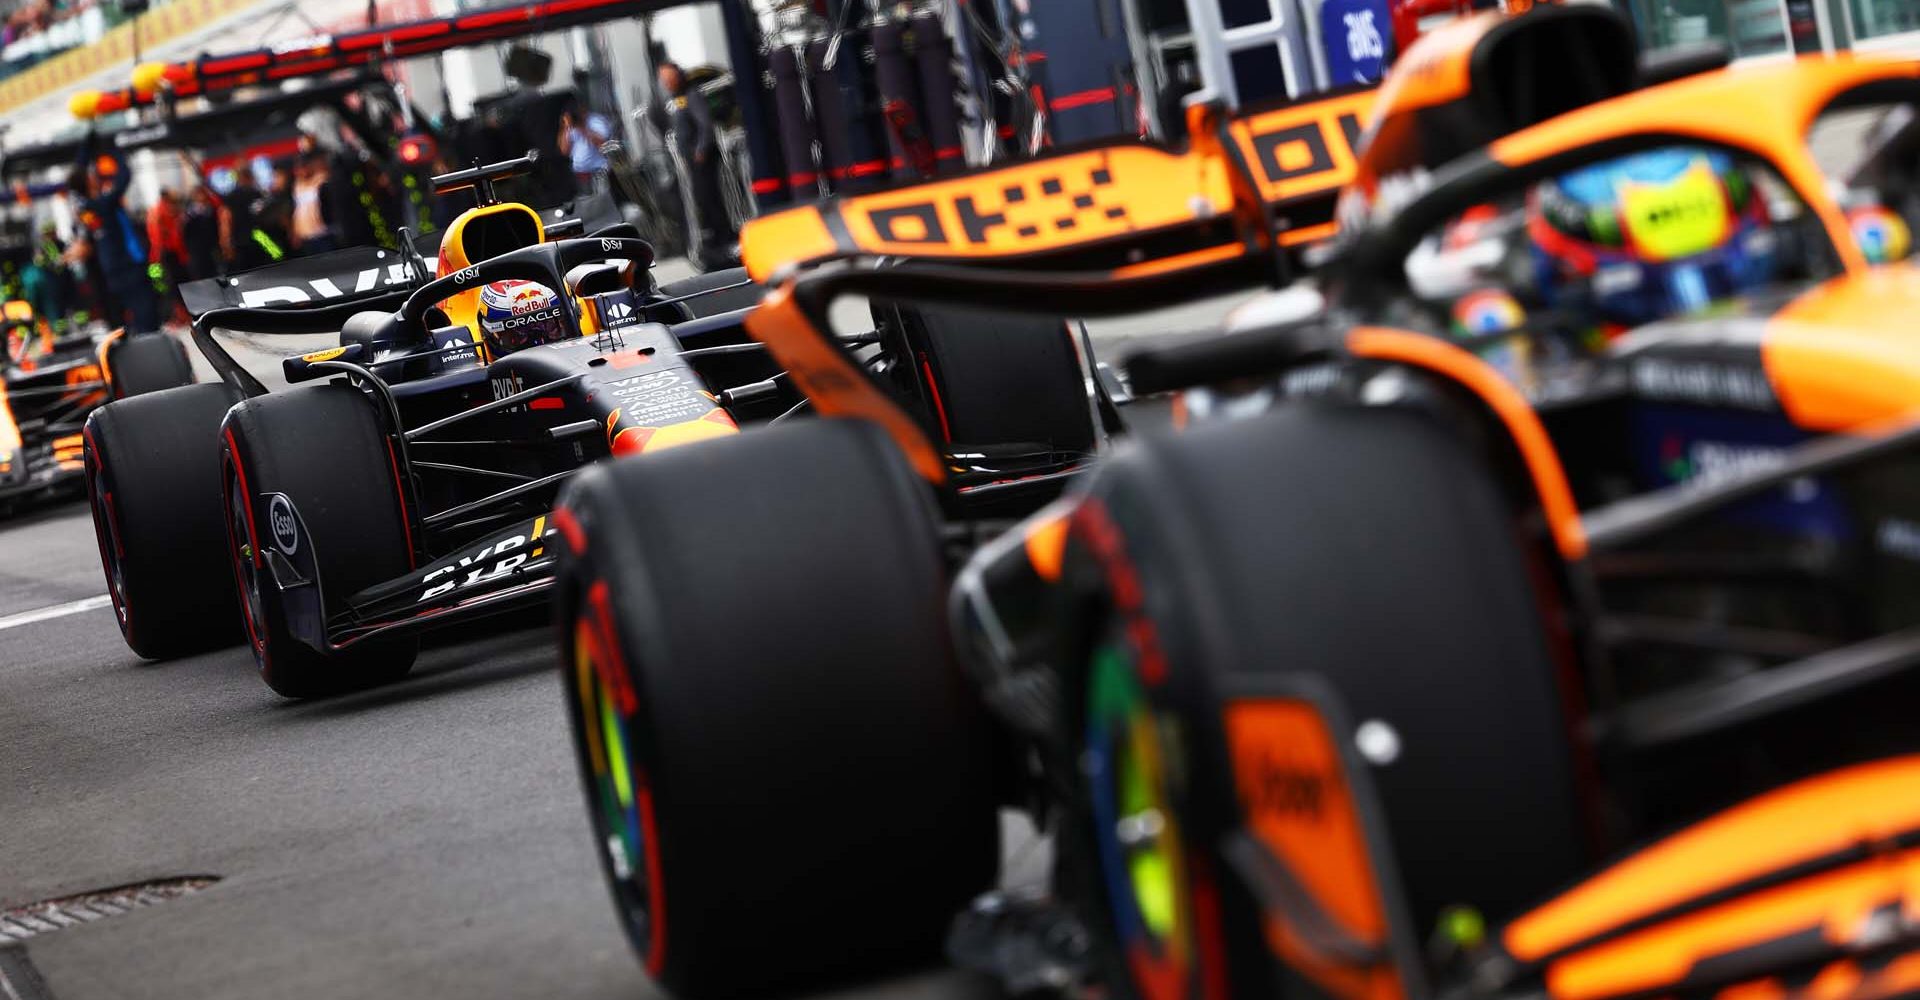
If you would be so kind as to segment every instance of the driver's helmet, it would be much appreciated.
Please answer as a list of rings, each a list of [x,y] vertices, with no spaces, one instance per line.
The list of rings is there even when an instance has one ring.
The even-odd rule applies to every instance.
[[[476,316],[481,334],[492,357],[496,359],[529,347],[559,341],[570,336],[563,306],[551,289],[537,283],[515,280],[505,280],[488,284],[481,289]]]
[[[1675,146],[1633,154],[1577,170],[1536,186],[1528,201],[1528,234],[1544,305],[1592,317],[1605,332],[1614,333],[1669,316],[1696,312],[1771,281],[1777,268],[1778,243],[1764,199],[1747,172],[1727,154],[1699,147]]]

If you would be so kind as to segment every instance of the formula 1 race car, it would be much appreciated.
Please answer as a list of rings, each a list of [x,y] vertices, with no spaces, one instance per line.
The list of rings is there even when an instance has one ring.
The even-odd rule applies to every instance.
[[[826,261],[786,273],[750,324],[829,420],[592,471],[561,497],[566,670],[590,808],[620,916],[651,975],[682,996],[800,989],[939,948],[1022,992],[1151,997],[1422,997],[1897,996],[1913,994],[1920,759],[1906,723],[1916,681],[1913,549],[1902,544],[1915,486],[1920,344],[1906,324],[1920,281],[1911,263],[1874,264],[1806,141],[1823,112],[1920,100],[1920,61],[1862,58],[1642,71],[1625,21],[1588,5],[1472,17],[1423,39],[1380,93],[1321,279],[1331,311],[1279,324],[1280,295],[1249,302],[1229,336],[1134,359],[1136,392],[1191,388],[1184,431],[1125,443],[1047,508],[965,553],[991,526],[941,515],[945,467],[924,431],[884,402],[821,331],[841,294],[1106,316],[1287,279],[1290,204],[1272,167],[1310,160],[1265,116],[1194,107],[1189,152],[1111,146],[775,216],[747,228],[747,261]],[[997,804],[1025,807],[1054,840],[1045,898],[993,896]],[[749,509],[718,501],[776,443],[835,472]],[[719,533],[765,559],[748,570],[687,578],[688,542]],[[909,216],[918,251],[881,269],[858,255],[906,252],[883,238]],[[751,604],[766,630],[728,628],[721,607]],[[785,823],[766,837],[765,816],[834,815],[836,824]],[[1460,300],[1491,289],[1510,301],[1464,309]],[[1563,69],[1545,89],[1531,67]]]
[[[22,299],[5,302],[0,313],[0,512],[41,497],[76,494],[83,489],[82,428],[90,413],[107,401],[192,383],[193,374],[181,343],[159,332],[127,336],[118,330],[102,338],[84,332],[59,337],[50,326],[36,321],[31,305]]]
[[[652,249],[620,225],[560,240],[532,208],[492,198],[492,182],[527,169],[531,157],[436,177],[438,191],[475,187],[480,200],[447,229],[434,278],[426,262],[405,252],[353,250],[303,259],[188,289],[196,344],[223,380],[105,407],[88,422],[86,452],[100,550],[124,636],[142,657],[172,656],[245,637],[272,689],[292,697],[319,694],[395,678],[412,665],[421,631],[540,602],[552,586],[551,496],[581,466],[610,455],[644,454],[734,433],[751,421],[779,422],[806,409],[783,370],[743,330],[754,287],[740,271],[659,287],[651,279]],[[886,308],[880,328],[854,337],[867,365],[886,374],[910,406],[936,408],[1019,473],[1043,478],[1082,460],[1094,437],[1082,363],[1066,327],[1005,323],[1000,350],[955,340],[986,318]],[[338,332],[338,345],[285,359],[287,383],[328,382],[270,392],[211,336],[215,330],[271,334]],[[769,498],[818,470],[781,464],[764,469],[751,489]]]

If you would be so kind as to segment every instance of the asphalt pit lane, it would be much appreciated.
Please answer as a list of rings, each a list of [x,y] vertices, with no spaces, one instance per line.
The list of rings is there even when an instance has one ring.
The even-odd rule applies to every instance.
[[[220,881],[219,877],[202,875],[160,879],[23,904],[0,910],[0,946],[22,942],[35,937],[176,899],[204,889]]]

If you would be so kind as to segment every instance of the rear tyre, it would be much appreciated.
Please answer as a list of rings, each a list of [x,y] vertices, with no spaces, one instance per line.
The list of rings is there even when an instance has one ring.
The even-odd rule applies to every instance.
[[[819,420],[584,469],[566,488],[556,520],[564,537],[558,609],[571,720],[597,841],[621,921],[650,974],[678,996],[723,997],[792,990],[937,955],[949,920],[995,876],[998,829],[984,719],[952,659],[944,617],[944,571],[929,497],[887,438],[865,422]]]
[[[1060,320],[951,308],[881,306],[879,311],[887,321],[904,324],[917,355],[910,361],[923,388],[929,385],[926,419],[944,441],[969,445],[1040,443],[1062,452],[1093,451],[1095,439],[1090,398],[1070,327]]]
[[[1088,795],[1093,803],[1155,798],[1148,775],[1187,796],[1164,841],[1214,845],[1238,819],[1233,773],[1222,743],[1210,752],[1191,734],[1184,773],[1161,771],[1181,759],[1138,741],[1165,729],[1120,724],[1143,713],[1177,717],[1193,733],[1219,714],[1218,690],[1237,673],[1313,673],[1333,686],[1357,730],[1390,744],[1370,765],[1417,941],[1425,939],[1446,907],[1469,906],[1493,925],[1571,881],[1586,861],[1564,702],[1515,514],[1472,454],[1430,421],[1401,410],[1291,406],[1245,422],[1204,425],[1176,438],[1144,438],[1097,471],[1077,523],[1068,570],[1096,609],[1086,628],[1084,718],[1088,758],[1116,783]],[[1193,927],[1176,918],[1186,909],[1160,906],[1179,878],[1141,886],[1140,872],[1163,875],[1166,864],[1116,868],[1113,859],[1130,856],[1111,815],[1102,822],[1095,808],[1089,820],[1118,935]],[[1226,953],[1264,952],[1258,925],[1244,908]],[[1129,609],[1110,595],[1132,590]]]
[[[286,495],[305,530],[298,543],[309,545],[318,564],[318,585],[331,608],[360,590],[411,571],[413,559],[389,441],[371,402],[358,390],[336,383],[254,396],[231,410],[223,427],[220,448],[226,540],[246,632],[265,682],[275,691],[290,698],[319,696],[389,682],[407,674],[418,652],[417,638],[371,639],[325,654],[294,638],[288,626],[288,611],[262,548],[272,494]]]
[[[90,414],[84,429],[85,480],[103,568],[123,636],[134,653],[149,659],[163,659],[230,645],[241,639],[221,513],[220,430],[222,417],[241,395],[221,382],[167,389],[109,403]]]
[[[123,399],[147,393],[194,384],[195,377],[184,347],[172,336],[158,332],[124,334],[107,346],[107,368],[113,399]]]

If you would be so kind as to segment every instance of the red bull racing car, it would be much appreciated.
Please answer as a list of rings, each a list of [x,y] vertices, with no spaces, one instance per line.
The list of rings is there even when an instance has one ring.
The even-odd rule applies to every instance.
[[[553,585],[553,493],[588,462],[732,435],[749,422],[778,422],[807,409],[787,374],[744,330],[754,284],[738,271],[660,287],[651,279],[652,249],[621,224],[570,237],[528,206],[493,199],[492,182],[527,169],[529,158],[436,177],[439,191],[475,188],[479,200],[446,230],[436,267],[410,253],[369,249],[339,251],[186,288],[195,342],[222,380],[108,405],[88,419],[84,452],[100,552],[124,637],[138,655],[163,658],[245,639],[272,689],[292,697],[327,693],[398,677],[412,665],[422,631],[541,602]],[[1036,336],[1030,323],[997,355],[948,344],[983,318],[888,309],[878,327],[848,340],[913,406],[939,408],[956,428],[971,424],[1007,466],[1039,478],[1075,462],[1092,446],[1092,420],[1079,353],[1063,325]],[[285,359],[281,373],[292,388],[272,391],[221,347],[213,332],[338,334],[337,345]],[[785,467],[743,487],[773,498],[787,476],[825,473]],[[1032,398],[997,406],[1008,386],[1036,390]]]
[[[1003,531],[945,510],[952,462],[823,335],[827,306],[842,294],[1114,315],[1287,279],[1291,202],[1276,174],[1312,150],[1247,114],[1195,108],[1191,151],[1112,146],[771,217],[746,231],[749,267],[796,260],[749,323],[829,421],[595,470],[563,496],[566,671],[589,803],[619,914],[650,974],[682,996],[800,989],[939,949],[1015,990],[1146,997],[1896,997],[1920,992],[1920,761],[1907,719],[1920,689],[1913,549],[1920,345],[1910,325],[1920,274],[1859,222],[1809,148],[1808,131],[1831,112],[1920,105],[1920,61],[1866,58],[1643,68],[1626,24],[1605,8],[1577,6],[1462,20],[1409,50],[1353,155],[1337,250],[1318,272],[1330,311],[1282,320],[1278,295],[1249,302],[1227,336],[1134,358],[1135,391],[1185,390],[1183,432],[1142,435],[1080,477],[1059,502]],[[1050,884],[1036,897],[988,895],[997,861],[995,805],[1023,807],[1054,838]],[[773,504],[716,500],[766,457],[754,444],[833,467],[832,485],[797,482]],[[691,542],[723,532],[764,564],[690,578]],[[1862,177],[1913,177],[1912,135],[1895,127]],[[721,605],[753,604],[767,632],[726,627]],[[904,252],[887,234],[919,243],[913,259],[875,268],[860,255]],[[1555,88],[1534,87],[1540,65],[1566,68]],[[1893,207],[1914,190],[1873,192]]]

